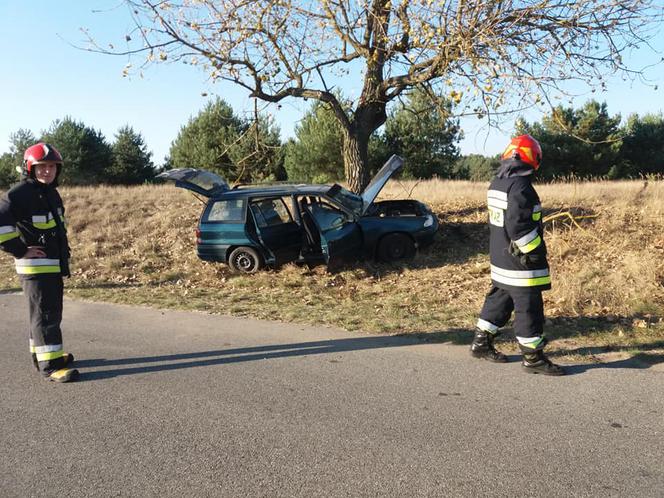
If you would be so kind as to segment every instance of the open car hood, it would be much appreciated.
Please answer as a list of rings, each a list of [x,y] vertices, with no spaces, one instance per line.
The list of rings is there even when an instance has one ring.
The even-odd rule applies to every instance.
[[[404,162],[402,158],[396,155],[392,155],[375,176],[364,190],[361,195],[363,202],[362,214],[365,214],[368,208],[374,201],[384,186],[394,173],[401,169]]]
[[[223,178],[212,172],[190,168],[181,168],[177,169],[173,169],[163,172],[155,177],[173,181],[176,187],[184,188],[193,191],[206,197],[211,197],[216,194],[230,190],[229,186]]]

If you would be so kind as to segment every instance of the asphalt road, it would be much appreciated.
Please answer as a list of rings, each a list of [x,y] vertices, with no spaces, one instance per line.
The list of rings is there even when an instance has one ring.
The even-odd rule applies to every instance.
[[[27,311],[21,295],[0,295],[0,335],[4,362],[0,375],[0,495],[4,497],[61,496],[301,496],[619,496],[660,497],[664,495],[664,364],[646,365],[623,361],[599,365],[572,365],[569,377],[555,378],[523,374],[517,362],[498,365],[470,358],[466,347],[427,343],[413,339],[352,334],[337,330],[201,314],[65,301],[65,349],[74,353],[82,376],[78,383],[59,385],[42,380],[30,364],[26,334]]]

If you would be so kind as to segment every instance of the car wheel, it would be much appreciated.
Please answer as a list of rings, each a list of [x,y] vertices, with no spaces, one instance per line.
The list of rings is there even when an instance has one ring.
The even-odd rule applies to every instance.
[[[379,260],[388,262],[412,258],[415,254],[415,246],[413,240],[408,236],[402,233],[391,233],[382,238],[379,244],[377,254]]]
[[[262,259],[256,250],[250,247],[238,247],[231,252],[228,261],[229,266],[232,272],[237,273],[245,273],[250,274],[256,272],[262,268]]]

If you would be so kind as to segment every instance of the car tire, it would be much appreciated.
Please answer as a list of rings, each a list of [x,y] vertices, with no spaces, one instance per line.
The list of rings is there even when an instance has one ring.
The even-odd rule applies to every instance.
[[[260,270],[263,265],[262,259],[256,250],[250,247],[241,246],[232,251],[228,259],[228,263],[230,270],[234,273],[240,273],[251,274]]]
[[[378,261],[391,262],[406,259],[410,259],[414,257],[416,250],[414,242],[408,235],[401,233],[393,233],[385,236],[380,240],[377,251]]]

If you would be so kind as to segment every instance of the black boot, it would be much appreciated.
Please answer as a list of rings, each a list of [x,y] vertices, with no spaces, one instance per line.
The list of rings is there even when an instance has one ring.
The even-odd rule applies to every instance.
[[[50,365],[53,365],[56,370],[64,368],[72,364],[74,360],[74,355],[70,353],[64,353],[60,361],[52,361]],[[40,372],[39,364],[36,353],[31,353],[32,359],[35,368]]]
[[[534,374],[541,374],[555,376],[560,376],[566,374],[565,370],[560,366],[553,363],[544,355],[543,348],[547,341],[543,341],[537,349],[520,346],[521,351],[523,355],[522,367],[526,372]]]
[[[480,358],[499,363],[504,363],[508,361],[506,356],[495,349],[493,342],[496,335],[490,333],[479,329],[477,329],[475,333],[474,339],[471,345],[471,355],[476,358]]]
[[[59,383],[65,383],[74,381],[78,379],[79,375],[79,371],[77,369],[64,368],[56,370],[50,372],[46,372],[43,374],[45,379],[51,381]]]
[[[64,353],[63,358],[63,362],[64,360],[63,366],[67,366],[73,363],[74,359],[74,355],[70,353]]]

